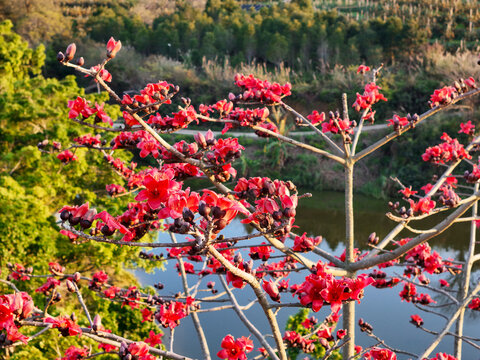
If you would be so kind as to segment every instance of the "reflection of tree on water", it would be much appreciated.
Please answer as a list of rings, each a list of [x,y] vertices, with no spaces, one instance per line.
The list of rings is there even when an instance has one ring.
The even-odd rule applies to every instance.
[[[300,227],[294,231],[301,234],[306,231],[309,236],[322,236],[331,249],[336,249],[345,237],[344,223],[345,215],[343,199],[343,193],[327,192],[318,193],[314,192],[312,198],[300,199],[295,224]],[[375,231],[380,238],[387,235],[396,224],[384,215],[390,211],[386,200],[379,200],[356,195],[355,210],[355,233],[358,240],[358,245],[361,250],[368,250],[367,240],[370,234]],[[454,250],[458,251],[458,259],[463,262],[468,249],[469,229],[469,223],[458,223],[453,225],[443,233],[431,241],[430,245],[434,248],[450,251]],[[428,229],[438,222],[437,216],[433,216],[425,220],[415,222],[415,227],[422,229]],[[413,233],[404,230],[398,239],[402,238],[413,237]],[[474,269],[479,269],[479,265],[475,265]]]

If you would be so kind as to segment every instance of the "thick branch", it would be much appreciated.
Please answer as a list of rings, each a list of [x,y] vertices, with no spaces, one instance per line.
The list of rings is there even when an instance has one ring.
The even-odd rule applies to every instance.
[[[280,360],[287,360],[287,356],[286,354],[282,336],[275,316],[270,308],[264,292],[262,290],[260,284],[254,276],[239,269],[232,264],[219,253],[212,245],[208,245],[208,250],[224,267],[234,275],[240,277],[250,285],[258,299],[261,306],[269,322],[279,353]]]

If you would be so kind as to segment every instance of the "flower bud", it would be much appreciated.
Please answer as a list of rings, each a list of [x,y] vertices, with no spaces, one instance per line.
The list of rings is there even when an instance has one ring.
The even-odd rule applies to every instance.
[[[183,220],[189,223],[193,222],[194,218],[194,214],[190,209],[185,207],[182,212]]]
[[[63,62],[65,60],[65,56],[62,52],[58,52],[57,55],[57,59],[59,62]]]
[[[111,59],[115,57],[118,51],[121,49],[122,45],[120,40],[116,41],[115,41],[113,37],[111,37],[108,42],[107,45],[107,57]]]
[[[77,284],[78,282],[81,278],[81,274],[79,272],[75,272],[73,276],[73,282],[74,280]]]
[[[95,216],[97,214],[97,210],[95,209],[91,209],[86,212],[86,214],[81,218],[80,222],[80,226],[84,229],[87,229],[91,227]]]
[[[71,214],[70,211],[67,210],[63,210],[60,215],[61,220],[63,221],[67,221],[69,218]]]
[[[67,62],[73,59],[76,51],[76,47],[75,43],[71,43],[67,48],[65,54],[65,61]]]
[[[296,214],[296,210],[293,208],[286,208],[283,210],[283,214],[286,216],[284,217],[295,217]]]
[[[196,142],[199,146],[200,147],[204,149],[207,148],[207,143],[205,137],[202,133],[201,134],[200,132],[195,135],[194,134],[194,138]]]
[[[79,57],[76,62],[77,65],[79,66],[83,66],[85,62],[83,57]]]
[[[204,201],[200,201],[199,203],[198,210],[199,214],[202,216],[206,218],[208,218],[211,211],[210,205],[209,207]]]
[[[221,209],[220,207],[216,206],[215,205],[212,209],[212,215],[214,219],[219,219],[224,217],[226,213],[226,211]]]
[[[99,330],[102,326],[101,321],[101,317],[97,314],[96,314],[93,320],[93,324],[92,329],[95,331]]]
[[[227,225],[227,221],[225,219],[221,219],[214,222],[214,232],[216,232],[216,233],[224,229]]]
[[[72,293],[76,291],[74,284],[72,283],[73,282],[67,279],[66,282],[67,290]]]
[[[370,234],[368,240],[368,244],[375,245],[379,244],[378,243],[379,238],[376,236],[376,232],[374,232]]]
[[[100,230],[101,231],[103,235],[108,236],[110,236],[114,234],[115,230],[116,229],[110,229],[105,223],[105,226],[104,224]]]

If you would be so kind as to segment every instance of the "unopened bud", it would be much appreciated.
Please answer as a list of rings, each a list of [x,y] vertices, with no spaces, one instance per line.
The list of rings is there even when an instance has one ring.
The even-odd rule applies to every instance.
[[[101,318],[98,314],[94,316],[92,329],[95,331],[99,330],[101,327],[102,326],[101,322]]]
[[[81,278],[81,274],[79,272],[75,272],[73,276],[73,281],[77,282],[78,284],[78,282]]]
[[[71,43],[67,48],[65,54],[65,61],[67,61],[67,62],[73,59],[76,52],[76,47],[75,43]]]
[[[372,245],[377,245],[378,243],[379,238],[377,237],[375,232],[374,232],[370,234],[368,239],[368,243]]]
[[[67,288],[68,291],[73,293],[74,292],[76,291],[74,284],[70,280],[66,280],[66,284]]]
[[[76,62],[77,65],[79,66],[83,66],[85,62],[83,57],[79,57]]]
[[[59,62],[63,62],[65,60],[65,56],[62,52],[58,52],[57,55],[57,59]]]

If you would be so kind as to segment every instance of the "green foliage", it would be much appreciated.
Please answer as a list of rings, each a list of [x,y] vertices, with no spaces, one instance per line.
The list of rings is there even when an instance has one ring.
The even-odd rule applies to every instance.
[[[34,50],[29,48],[27,43],[18,35],[12,32],[12,22],[8,20],[0,23],[0,92],[13,91],[16,80],[22,80],[27,78],[30,74],[35,75],[39,74],[45,58],[44,53],[44,46],[39,46]]]
[[[287,321],[286,327],[286,331],[294,331],[302,336],[310,335],[311,330],[305,328],[302,324],[309,316],[310,310],[306,308],[300,310],[294,315],[289,317]],[[317,359],[323,358],[325,355],[325,348],[317,342],[315,345],[315,350],[311,353],[307,354],[311,357]],[[302,350],[294,347],[287,347],[287,354],[289,359],[296,360],[301,353],[302,355]],[[335,351],[333,351],[329,359],[336,360],[343,359],[338,350]],[[318,336],[314,334],[308,337],[309,340],[318,340]]]
[[[92,269],[104,269],[118,286],[129,286],[136,283],[135,279],[126,272],[124,266],[146,265],[144,261],[131,262],[137,250],[130,248],[92,242],[74,245],[64,236],[60,234],[55,214],[64,204],[77,205],[89,201],[101,210],[105,209],[114,214],[126,206],[126,200],[118,199],[114,201],[106,198],[105,184],[118,183],[120,179],[106,164],[101,154],[83,149],[76,149],[77,161],[64,166],[56,157],[57,153],[43,153],[38,150],[37,143],[45,139],[62,141],[62,148],[67,148],[72,138],[84,134],[82,126],[73,126],[68,119],[67,101],[85,95],[71,75],[61,80],[45,78],[39,74],[44,59],[43,48],[31,50],[25,41],[13,32],[10,21],[0,24],[0,68],[2,72],[0,94],[0,240],[0,267],[3,274],[8,273],[6,266],[7,261],[33,267],[35,274],[47,273],[48,261],[56,261],[65,266],[68,274],[77,271],[90,276]],[[127,309],[120,310],[120,304],[108,302],[90,292],[85,295],[92,312],[101,316],[111,331],[126,334],[138,340],[145,339],[154,324],[141,324],[140,312]],[[33,358],[42,360],[55,358],[61,355],[58,351],[78,342],[77,338],[62,338],[51,336],[37,338],[29,348],[19,348],[10,358],[15,359]],[[82,314],[79,305],[65,289],[61,289],[62,295],[67,298],[49,309],[52,315],[76,313]],[[42,284],[38,278],[31,281],[19,283],[18,288],[31,291]],[[101,103],[109,100],[107,93],[87,95],[88,100]],[[118,106],[105,105],[105,111],[114,119],[121,114]],[[36,294],[35,303],[40,306],[46,300],[42,294]],[[86,318],[79,317],[80,324],[87,325]],[[129,160],[132,154],[122,154],[124,160]],[[80,344],[94,344],[82,338]],[[153,267],[151,262],[147,267]]]

